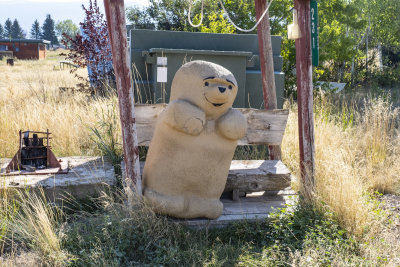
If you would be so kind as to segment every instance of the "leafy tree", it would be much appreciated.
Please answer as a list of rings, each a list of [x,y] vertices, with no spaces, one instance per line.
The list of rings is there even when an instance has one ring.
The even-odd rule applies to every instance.
[[[12,21],[8,18],[5,23],[4,30],[4,38],[9,39],[13,38],[12,37]]]
[[[110,83],[114,82],[114,78],[112,62],[111,46],[108,33],[107,23],[97,4],[97,0],[89,0],[89,6],[87,9],[83,4],[82,7],[85,12],[85,18],[84,22],[80,23],[81,29],[81,33],[74,36],[70,36],[64,33],[62,42],[66,45],[70,44],[70,51],[68,54],[66,59],[73,61],[76,64],[81,67],[88,67],[88,74],[90,82],[92,86],[89,89],[92,94],[96,94],[105,95],[106,91],[106,85]],[[76,72],[77,69],[73,69],[72,72]]]
[[[65,38],[63,36],[64,33],[69,36],[73,37],[74,36],[79,32],[79,29],[77,25],[73,23],[73,21],[69,19],[67,20],[57,22],[56,26],[55,27],[58,37],[61,39]]]
[[[349,79],[344,76],[345,70],[350,68],[352,60],[358,55],[357,45],[360,40],[359,31],[363,31],[366,25],[366,21],[362,16],[362,11],[359,6],[353,3],[349,3],[345,0],[339,0],[331,1],[325,0],[319,2],[319,22],[320,44],[320,58],[321,62],[329,62],[331,63],[320,68],[323,72],[322,79],[338,81],[348,81]]]
[[[199,27],[201,32],[216,33],[234,33],[235,31],[235,27],[227,20],[223,17],[223,13],[222,11],[218,13],[217,12],[213,12],[205,18],[209,21],[208,26],[203,24]],[[195,19],[193,21],[195,25],[199,24],[200,20],[200,16],[196,15]]]
[[[140,29],[155,29],[155,25],[154,21],[148,12],[146,12],[146,9],[141,8],[137,6],[133,6],[126,9],[126,15],[128,19],[132,22],[133,22],[135,28]]]
[[[145,8],[131,7],[127,8],[127,18],[134,24],[136,28],[149,28],[148,24],[159,30],[190,31],[200,31],[200,29],[191,27],[187,20],[187,14],[189,7],[189,1],[183,0],[174,1],[168,0],[150,0],[150,5]],[[241,27],[246,27],[251,24],[254,19],[254,0],[225,0],[225,5],[232,19]],[[203,25],[208,28],[210,27],[209,23],[212,21],[215,27],[215,22],[219,20],[222,13],[218,2],[213,0],[204,0],[204,14]],[[201,10],[201,1],[193,1],[191,15],[194,21],[199,21],[200,17],[199,14]]]
[[[0,39],[1,39],[5,38],[3,37],[4,33],[4,30],[2,25],[0,23]]]
[[[40,39],[40,38],[42,34],[40,27],[40,25],[37,19],[36,19],[32,25],[30,33],[31,38],[36,39]]]
[[[156,21],[157,29],[164,30],[172,30],[181,31],[185,30],[187,25],[186,18],[186,14],[185,10],[187,10],[188,6],[188,1],[184,0],[179,0],[175,1],[169,0],[149,0],[150,4],[146,10],[151,18]]]
[[[20,26],[17,19],[15,19],[11,27],[11,38],[14,39],[21,39],[25,38],[25,35]]]
[[[42,36],[41,36],[43,39],[51,41],[52,45],[56,45],[59,44],[58,40],[56,36],[55,31],[54,20],[52,19],[50,14],[47,15],[42,27]]]
[[[400,46],[400,12],[399,14],[400,6],[400,1],[396,0],[384,0],[386,1],[378,0],[364,0],[368,2],[366,3],[364,2],[367,8],[369,16],[371,30],[373,35],[382,45],[387,46]]]

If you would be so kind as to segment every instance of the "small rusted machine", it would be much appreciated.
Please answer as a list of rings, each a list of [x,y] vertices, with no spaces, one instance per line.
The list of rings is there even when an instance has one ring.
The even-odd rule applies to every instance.
[[[47,128],[47,132],[31,131],[19,131],[19,149],[8,165],[5,170],[7,174],[12,174],[16,172],[26,174],[44,174],[67,173],[69,168],[63,169],[61,165],[62,161],[57,159],[51,150],[50,142],[51,134]]]

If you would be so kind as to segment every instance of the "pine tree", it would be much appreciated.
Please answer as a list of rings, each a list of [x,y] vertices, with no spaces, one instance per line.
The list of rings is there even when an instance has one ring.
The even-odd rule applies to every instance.
[[[0,23],[0,39],[3,39],[4,38],[3,34],[4,36],[4,30],[2,25]]]
[[[40,39],[41,35],[42,35],[40,27],[40,25],[37,19],[36,19],[32,25],[32,27],[30,33],[31,38],[36,39]]]
[[[11,27],[11,38],[14,39],[21,39],[25,38],[25,35],[17,20],[18,19],[15,19]]]
[[[50,14],[48,14],[43,24],[42,29],[42,34],[41,36],[43,39],[51,41],[52,45],[57,44],[59,44],[58,40],[55,33],[55,25],[54,21],[51,17]]]
[[[3,35],[5,39],[11,39],[12,27],[12,21],[8,18],[5,23],[4,29],[4,33]]]

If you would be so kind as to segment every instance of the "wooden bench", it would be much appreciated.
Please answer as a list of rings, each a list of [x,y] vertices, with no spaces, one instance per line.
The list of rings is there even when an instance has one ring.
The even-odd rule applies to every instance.
[[[291,176],[290,172],[284,164],[279,160],[233,160],[230,169],[225,189],[225,192],[231,192],[234,200],[239,200],[240,197],[253,192],[267,191],[270,195],[290,187],[291,180]],[[250,145],[280,145],[282,141],[288,117],[289,110],[261,110],[244,108],[239,110],[247,117],[248,128],[246,136],[237,142],[239,146]],[[165,108],[167,104],[158,104],[154,105],[135,105],[136,123],[139,146],[148,146],[152,138],[156,121],[159,115]]]
[[[65,66],[68,66],[70,68],[78,68],[79,66],[75,64],[71,61],[62,60],[64,61],[59,61],[60,66],[60,70],[64,70]]]

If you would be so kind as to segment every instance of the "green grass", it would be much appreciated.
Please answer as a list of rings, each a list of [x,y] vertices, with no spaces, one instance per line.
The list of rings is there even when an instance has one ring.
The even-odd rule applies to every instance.
[[[360,248],[356,241],[348,237],[347,232],[339,227],[332,213],[328,212],[321,213],[311,206],[301,203],[274,212],[268,220],[252,223],[244,221],[228,227],[219,229],[207,229],[197,230],[189,229],[154,214],[146,207],[137,203],[132,211],[125,206],[116,202],[91,214],[80,214],[66,227],[62,244],[63,249],[71,255],[72,260],[68,263],[72,266],[210,266],[287,266],[293,261],[298,260],[311,251],[317,254],[312,258],[313,264],[320,264],[327,266],[337,261],[344,263],[362,263],[362,258],[358,256]]]

